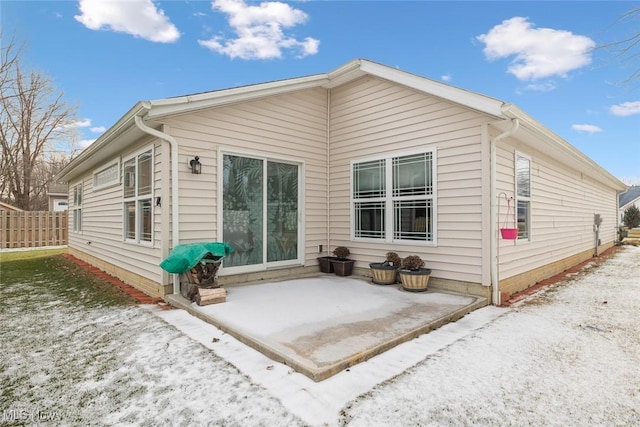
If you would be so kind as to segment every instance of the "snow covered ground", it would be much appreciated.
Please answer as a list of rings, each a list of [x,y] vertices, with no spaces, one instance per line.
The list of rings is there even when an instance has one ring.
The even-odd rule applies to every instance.
[[[541,425],[549,426],[640,425],[640,247],[626,247],[612,259],[584,274],[576,275],[571,282],[551,288],[467,338],[456,343],[353,402],[345,409],[342,421],[354,426],[393,425]]]
[[[570,426],[601,425],[640,425],[640,247],[623,247],[613,258],[537,295],[511,309],[489,307],[475,311],[459,321],[404,344],[318,384],[269,359],[180,310],[161,311],[151,306],[139,307],[123,304],[99,304],[86,295],[84,303],[41,287],[38,292],[31,292],[45,277],[34,282],[0,285],[0,331],[4,349],[0,354],[0,424],[11,422],[14,416],[53,415],[54,425],[254,425],[277,426],[343,424],[359,426],[396,425],[547,425]]]

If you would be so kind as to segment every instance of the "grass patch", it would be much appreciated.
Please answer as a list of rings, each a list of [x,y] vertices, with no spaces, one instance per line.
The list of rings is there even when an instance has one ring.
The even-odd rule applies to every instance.
[[[45,249],[39,249],[35,248],[32,250],[25,250],[6,252],[0,252],[0,262],[5,262],[30,259],[37,258],[50,257],[54,255],[62,254],[67,252],[67,248]]]
[[[0,310],[18,302],[18,299],[26,299],[38,304],[46,304],[62,300],[66,304],[75,304],[86,307],[97,307],[130,305],[136,303],[131,297],[109,283],[87,272],[63,257],[57,251],[58,255],[48,256],[33,256],[29,255],[25,258],[3,261],[0,273]],[[19,304],[30,306],[23,301]]]
[[[131,297],[109,283],[91,274],[65,258],[57,251],[58,255],[32,257],[27,251],[18,254],[29,254],[25,258],[3,262],[0,274],[0,335],[5,346],[12,350],[0,356],[0,400],[4,403],[1,409],[55,411],[68,422],[73,421],[74,414],[81,409],[67,410],[73,403],[65,399],[59,400],[58,393],[64,391],[67,395],[96,396],[93,390],[78,390],[75,385],[85,381],[90,385],[103,379],[106,373],[115,372],[127,356],[126,348],[132,343],[118,341],[128,332],[127,319],[135,315],[137,303]]]
[[[0,425],[130,426],[269,425],[304,425],[299,420],[287,413],[280,403],[209,349],[180,332],[137,304],[117,288],[90,274],[61,255],[49,257],[3,261],[0,284],[0,337],[3,349],[0,353],[0,410],[7,416],[0,415]],[[12,419],[13,414],[55,414],[55,419]]]

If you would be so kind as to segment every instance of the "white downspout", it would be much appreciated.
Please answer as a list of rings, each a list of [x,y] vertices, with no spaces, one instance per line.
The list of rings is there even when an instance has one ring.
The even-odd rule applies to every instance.
[[[519,129],[519,120],[515,118],[510,119],[511,124],[511,128],[490,140],[490,156],[491,160],[490,171],[490,197],[491,199],[490,208],[491,228],[490,226],[491,240],[490,250],[491,262],[491,271],[492,297],[494,305],[500,305],[499,278],[498,240],[497,229],[497,199],[496,178],[497,156],[497,143],[501,140],[514,134]]]
[[[330,142],[331,138],[330,134],[331,126],[330,122],[331,116],[331,88],[327,88],[327,93],[326,130],[326,147],[327,151],[326,160],[326,193],[327,191],[326,200],[326,223],[327,233],[326,238],[327,246],[326,250],[329,255],[331,254],[330,243],[330,202],[331,198],[330,191]]]
[[[172,246],[174,247],[180,243],[179,228],[179,217],[178,166],[178,143],[172,136],[147,126],[140,115],[136,115],[134,118],[136,126],[142,131],[148,134],[156,137],[169,143],[171,148],[171,189],[172,229]],[[174,294],[180,294],[180,290],[179,275],[173,274],[173,290]]]

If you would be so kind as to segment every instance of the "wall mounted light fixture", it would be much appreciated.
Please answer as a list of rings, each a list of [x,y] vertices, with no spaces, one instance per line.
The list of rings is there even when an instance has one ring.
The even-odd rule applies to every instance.
[[[197,156],[196,155],[194,159],[190,160],[189,164],[191,168],[192,172],[192,174],[201,174],[201,164],[199,161],[199,157]]]

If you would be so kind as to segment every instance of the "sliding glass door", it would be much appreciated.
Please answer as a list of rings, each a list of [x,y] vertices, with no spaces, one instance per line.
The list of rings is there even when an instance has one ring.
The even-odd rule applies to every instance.
[[[234,250],[232,254],[226,257],[223,264],[225,268],[236,267],[254,270],[269,266],[295,264],[299,258],[299,165],[262,159],[231,155],[223,155],[223,179],[222,188],[223,204],[222,233],[223,241],[231,245]]]

